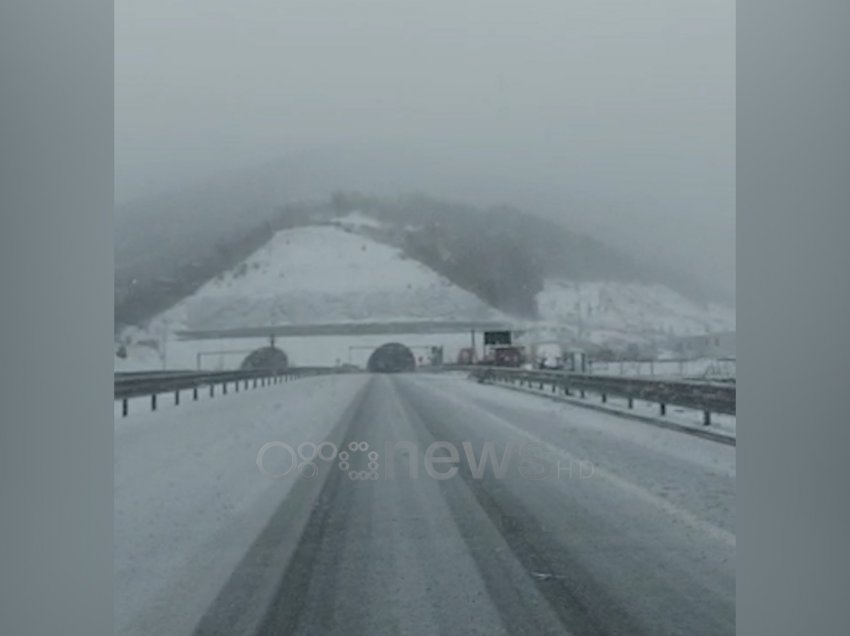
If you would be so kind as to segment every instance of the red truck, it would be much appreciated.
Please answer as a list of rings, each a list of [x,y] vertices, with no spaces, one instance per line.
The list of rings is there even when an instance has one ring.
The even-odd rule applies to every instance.
[[[513,367],[520,367],[523,363],[525,358],[523,348],[514,346],[500,346],[493,349],[493,361],[496,366]]]

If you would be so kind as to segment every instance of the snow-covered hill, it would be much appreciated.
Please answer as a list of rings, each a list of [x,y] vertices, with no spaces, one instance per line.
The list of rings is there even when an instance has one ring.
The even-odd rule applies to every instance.
[[[702,334],[735,330],[735,310],[731,307],[715,304],[702,304],[688,299],[666,286],[613,282],[577,282],[561,279],[548,279],[536,298],[541,320],[550,323],[566,324],[581,330],[585,339],[598,344],[625,342],[639,342],[648,338]]]
[[[191,367],[195,354],[186,349],[184,358],[175,359],[176,349],[167,345],[176,331],[337,322],[382,322],[412,320],[491,320],[511,322],[526,333],[520,340],[528,345],[548,340],[571,341],[578,346],[591,343],[619,348],[630,343],[643,344],[662,341],[667,337],[735,330],[734,308],[696,303],[665,286],[614,282],[576,282],[560,278],[548,278],[536,298],[541,322],[535,323],[506,315],[418,261],[406,257],[403,252],[372,237],[381,236],[382,222],[366,215],[352,213],[322,224],[278,231],[267,244],[142,327],[127,327],[119,337],[129,356],[116,359],[116,370],[152,368],[176,364]],[[336,351],[324,356],[331,361],[343,355]],[[305,356],[301,364],[316,363]],[[248,346],[230,343],[230,349]],[[446,340],[427,344],[448,344]]]
[[[270,242],[236,267],[204,285],[195,293],[153,321],[158,325],[167,325],[169,329],[207,329],[284,324],[432,319],[436,320],[497,319],[503,316],[470,293],[457,287],[422,264],[406,258],[400,251],[357,233],[348,225],[306,227],[277,232]]]

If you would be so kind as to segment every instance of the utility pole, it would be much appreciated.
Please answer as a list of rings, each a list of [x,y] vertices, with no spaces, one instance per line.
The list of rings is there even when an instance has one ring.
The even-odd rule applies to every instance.
[[[161,324],[154,329],[157,336],[158,346],[157,348],[163,370],[167,370],[167,352],[168,328]]]
[[[581,287],[579,282],[576,282],[575,285],[577,296],[577,300],[575,305],[577,313],[577,339],[581,342],[582,334],[582,323],[581,300]]]
[[[472,359],[472,363],[476,362],[477,356],[475,337],[475,330],[474,327],[471,331],[471,337]]]

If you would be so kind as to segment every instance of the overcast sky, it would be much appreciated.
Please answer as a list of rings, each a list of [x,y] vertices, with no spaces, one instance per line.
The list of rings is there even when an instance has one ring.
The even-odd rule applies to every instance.
[[[116,195],[119,202],[180,187],[222,173],[241,171],[299,153],[364,154],[362,170],[398,177],[398,188],[454,193],[487,203],[497,199],[553,218],[692,272],[727,291],[734,291],[735,262],[734,131],[734,1],[720,0],[116,0]],[[400,176],[400,153],[411,164],[431,167]],[[355,168],[345,186],[373,184]]]

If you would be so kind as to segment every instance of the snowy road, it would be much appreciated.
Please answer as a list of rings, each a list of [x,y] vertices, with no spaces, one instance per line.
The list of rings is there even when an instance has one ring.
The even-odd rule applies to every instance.
[[[451,376],[417,375],[388,376],[355,375],[307,379],[115,421],[115,632],[123,634],[421,634],[724,635],[735,631],[735,447]],[[334,448],[347,453],[303,467],[300,479],[285,447],[309,459],[318,447],[330,458]],[[257,452],[271,441],[259,464]]]

